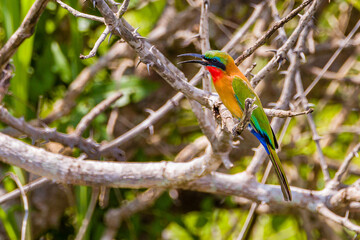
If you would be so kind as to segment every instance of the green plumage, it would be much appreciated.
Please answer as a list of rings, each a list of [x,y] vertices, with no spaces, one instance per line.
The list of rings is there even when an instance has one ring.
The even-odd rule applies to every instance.
[[[290,201],[292,198],[288,182],[281,164],[280,160],[277,155],[275,149],[278,148],[278,144],[276,138],[261,104],[260,100],[252,88],[247,82],[240,78],[236,76],[234,76],[232,84],[233,89],[238,103],[243,111],[246,98],[256,98],[254,103],[258,106],[252,113],[250,123],[252,129],[251,132],[256,136],[263,146],[268,154],[270,159],[271,160],[281,185],[281,189],[283,193],[285,200]]]

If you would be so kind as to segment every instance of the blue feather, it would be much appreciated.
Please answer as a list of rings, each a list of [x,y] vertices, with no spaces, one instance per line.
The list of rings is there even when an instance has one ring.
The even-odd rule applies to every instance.
[[[248,126],[251,133],[258,139],[265,149],[268,155],[270,154],[270,152],[267,145],[266,139],[251,126],[251,124],[248,125]]]

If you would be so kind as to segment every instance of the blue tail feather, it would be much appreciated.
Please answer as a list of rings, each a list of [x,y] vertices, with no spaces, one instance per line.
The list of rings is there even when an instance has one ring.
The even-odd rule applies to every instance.
[[[267,143],[264,137],[255,130],[251,125],[250,123],[248,126],[251,133],[258,139],[265,149],[268,155],[270,154],[270,152],[268,148]]]

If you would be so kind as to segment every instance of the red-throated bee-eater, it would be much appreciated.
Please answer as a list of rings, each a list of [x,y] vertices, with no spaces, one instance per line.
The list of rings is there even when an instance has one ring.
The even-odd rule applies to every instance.
[[[278,144],[274,133],[271,127],[268,119],[264,111],[259,98],[247,78],[242,73],[235,64],[233,58],[227,53],[213,50],[205,53],[204,55],[191,53],[179,55],[179,57],[185,56],[189,56],[201,59],[202,60],[191,60],[180,62],[181,63],[198,63],[205,66],[211,75],[214,86],[219,96],[223,103],[235,118],[241,119],[244,109],[246,98],[256,99],[254,103],[258,106],[252,113],[249,125],[249,129],[253,135],[257,138],[265,149],[273,165],[281,186],[281,188],[285,201],[291,201],[292,198],[291,193],[287,179],[276,151]]]

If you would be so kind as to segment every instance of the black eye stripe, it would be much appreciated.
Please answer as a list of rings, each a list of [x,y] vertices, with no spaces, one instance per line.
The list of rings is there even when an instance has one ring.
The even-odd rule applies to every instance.
[[[219,68],[225,71],[226,70],[226,66],[221,62],[218,60],[214,58],[212,58],[204,57],[204,59],[208,61],[210,64],[211,65]]]

